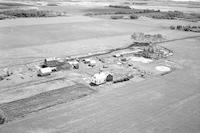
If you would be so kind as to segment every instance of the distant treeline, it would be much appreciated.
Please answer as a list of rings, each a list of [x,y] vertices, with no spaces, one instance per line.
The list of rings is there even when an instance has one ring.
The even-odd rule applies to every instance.
[[[29,9],[11,9],[13,10],[8,10],[0,11],[0,19],[13,18],[18,18],[33,17],[50,17],[63,16],[66,14],[61,12],[56,12],[45,10]]]
[[[128,9],[132,9],[128,6],[118,5],[109,5],[109,7],[116,8],[121,8]]]
[[[184,18],[184,14],[182,12],[176,11],[161,12],[157,10],[153,11],[155,10],[148,10],[144,9],[146,10],[137,10],[133,13],[129,13],[128,11],[128,14],[131,14],[129,18],[132,19],[136,19],[140,16],[144,16],[156,19],[173,19]],[[123,13],[125,12],[117,12],[114,14],[122,14],[120,15],[124,14],[127,14],[127,12]],[[123,18],[122,16],[121,18]]]
[[[20,3],[19,3],[11,2],[13,3],[9,2],[0,2],[0,5],[3,6],[12,6],[10,7],[19,6],[29,6],[31,5]]]
[[[200,32],[200,26],[192,26],[188,25],[186,26],[178,25],[176,26],[170,26],[170,29],[174,30],[187,31],[196,32]]]
[[[200,21],[200,14],[196,13],[185,13],[178,11],[163,11],[151,9],[138,9],[130,8],[129,6],[111,5],[107,7],[109,8],[96,9],[92,9],[88,10],[90,12],[85,15],[93,16],[94,15],[128,15],[136,15],[138,17],[143,16],[156,19],[183,19],[191,21]]]
[[[166,12],[153,13],[146,15],[149,17],[157,19],[170,19],[183,18],[184,17],[184,13],[183,13],[179,11],[170,11]]]
[[[113,15],[109,17],[112,19],[138,19],[138,16],[134,14],[132,14],[127,16],[119,15]]]

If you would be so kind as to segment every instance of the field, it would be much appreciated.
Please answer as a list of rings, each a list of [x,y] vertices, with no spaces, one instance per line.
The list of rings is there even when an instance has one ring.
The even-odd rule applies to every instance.
[[[12,3],[8,2],[9,3],[4,2],[0,2],[0,9],[12,9],[18,7],[30,6],[25,4],[19,3],[18,3],[10,2]]]
[[[24,117],[28,114],[32,113],[33,112],[37,112],[40,110],[54,106],[58,104],[60,104],[68,102],[88,95],[94,92],[95,91],[86,86],[79,84],[74,84],[76,85],[69,86],[46,92],[40,93],[36,95],[26,98],[3,104],[1,104],[1,107],[2,111],[6,112],[7,117],[7,121],[10,121],[17,118]]]
[[[179,133],[198,132],[200,128],[199,110],[200,94],[199,88],[200,72],[199,49],[200,33],[172,30],[168,27],[172,25],[186,25],[199,26],[200,22],[195,22],[179,20],[154,19],[146,17],[140,17],[134,20],[126,19],[111,20],[108,15],[96,16],[85,16],[85,14],[92,12],[111,11],[106,7],[101,7],[95,5],[95,7],[66,5],[67,6],[40,6],[41,9],[50,9],[56,11],[63,11],[68,12],[68,16],[44,18],[23,18],[0,20],[0,74],[7,70],[15,73],[0,82],[0,109],[5,113],[8,122],[0,126],[0,132],[5,133],[19,133],[32,132],[36,133],[63,132],[117,132],[126,133],[131,132]],[[140,32],[148,34],[160,34],[166,39],[156,44],[173,51],[173,55],[159,60],[153,59],[152,63],[133,62],[131,67],[126,64],[117,64],[125,57],[129,58],[129,55],[117,58],[112,55],[117,53],[130,51],[137,48],[118,50],[122,48],[129,46],[134,43],[130,36],[136,32]],[[96,59],[96,66],[92,67],[86,64],[81,59],[79,69],[62,70],[51,74],[50,76],[42,77],[37,76],[36,68],[45,58],[52,57],[59,57],[61,58],[83,56],[81,55],[91,56],[91,59]],[[107,67],[103,69],[117,74],[130,73],[136,68],[139,72],[130,81],[114,84],[108,83],[98,86],[89,86],[90,77],[104,67],[103,65]],[[158,72],[155,68],[163,65],[173,68],[172,72],[165,74]],[[92,54],[116,49],[113,53],[92,56]],[[150,72],[144,77],[141,76],[141,71]],[[179,8],[186,8],[183,2]],[[98,59],[106,59],[104,64]],[[149,3],[141,6],[152,6]],[[175,7],[171,4],[171,8]]]
[[[199,50],[198,41],[200,39],[189,39],[166,43],[161,44],[172,49],[176,52],[175,56],[171,58],[182,65],[182,68],[166,76],[140,82],[136,84],[132,83],[115,88],[109,88],[100,94],[76,101],[72,104],[62,105],[56,107],[32,116],[24,120],[15,122],[15,123],[6,125],[0,130],[3,132],[10,132],[14,129],[19,132],[33,131],[36,132],[79,132],[83,131],[90,132],[116,132],[120,131],[127,132],[147,132],[145,131],[160,132],[194,132],[199,130],[199,118],[197,116],[200,111],[198,107],[199,101],[199,72],[199,60],[197,54]],[[193,53],[188,52],[193,50]]]

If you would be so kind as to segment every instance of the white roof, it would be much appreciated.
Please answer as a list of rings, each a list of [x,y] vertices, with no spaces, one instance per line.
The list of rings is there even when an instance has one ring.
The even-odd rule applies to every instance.
[[[40,67],[39,72],[44,73],[48,73],[52,72],[52,69],[54,68],[47,67],[45,68],[41,68]]]
[[[104,73],[98,73],[93,76],[93,77],[97,79],[99,79],[106,78],[106,74]]]
[[[93,78],[92,76],[92,81],[91,82],[96,84],[100,84],[105,83],[107,78],[108,74],[111,74],[108,72],[102,72],[94,74]]]
[[[47,58],[44,60],[49,61],[57,60],[56,57],[49,57],[51,58]]]
[[[92,59],[87,58],[83,60],[87,61],[85,62],[88,62]]]
[[[72,65],[73,64],[78,64],[79,62],[75,60],[71,61],[68,61],[68,63]]]
[[[55,61],[55,60],[60,62],[64,62],[64,60],[60,58],[55,57],[52,57],[44,59],[47,61]]]
[[[136,62],[149,63],[153,61],[153,60],[142,57],[130,57],[129,59],[132,61]]]
[[[93,77],[97,79],[101,79],[104,78],[104,79],[111,73],[107,72],[102,72],[94,74],[94,76]]]
[[[156,68],[155,66],[156,70],[163,72],[168,72],[172,70],[168,67],[166,66],[156,66]]]
[[[95,64],[97,62],[94,60],[90,60],[91,65],[92,64]]]
[[[117,57],[121,56],[121,54],[119,53],[116,54],[113,55]]]

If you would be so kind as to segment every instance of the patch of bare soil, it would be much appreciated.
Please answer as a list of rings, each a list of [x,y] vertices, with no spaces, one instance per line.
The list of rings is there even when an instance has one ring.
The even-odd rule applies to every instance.
[[[46,92],[41,93],[27,98],[7,103],[4,103],[0,105],[0,110],[2,110],[6,117],[6,122],[11,121],[17,118],[23,117],[33,112],[36,112],[40,110],[54,106],[60,104],[72,101],[72,100],[81,98],[82,97],[86,96],[96,91],[94,91],[94,90],[85,85],[78,83],[76,84],[71,86],[65,87],[59,89],[53,90]]]

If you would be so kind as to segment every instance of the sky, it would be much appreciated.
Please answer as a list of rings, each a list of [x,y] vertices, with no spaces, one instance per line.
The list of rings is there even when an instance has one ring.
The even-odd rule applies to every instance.
[[[200,0],[171,0],[174,1],[196,1],[200,2]]]

